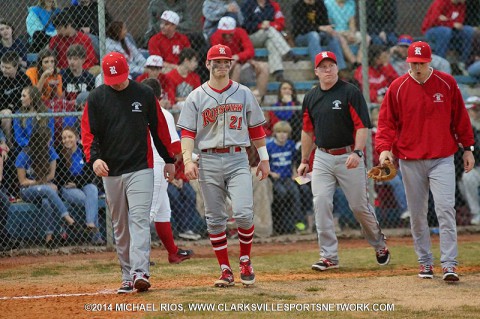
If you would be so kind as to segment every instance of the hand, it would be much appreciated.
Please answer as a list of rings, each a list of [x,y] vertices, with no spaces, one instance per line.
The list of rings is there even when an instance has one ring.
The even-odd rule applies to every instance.
[[[379,157],[379,161],[382,166],[387,158],[391,163],[394,163],[394,158],[392,153],[390,152],[392,151],[382,151]]]
[[[186,176],[189,180],[194,180],[198,178],[198,165],[193,162],[190,162],[186,164],[185,165],[184,171]]]
[[[181,189],[183,188],[183,180],[181,179],[174,179],[172,182],[172,183],[176,188]]]
[[[172,182],[175,176],[175,165],[172,163],[167,163],[169,164],[165,164],[164,171],[164,177],[170,182]]]
[[[239,9],[238,5],[234,2],[233,2],[229,4],[228,4],[227,8],[227,12],[232,12],[236,13],[240,10]]]
[[[458,22],[456,22],[453,24],[453,28],[457,30],[462,30],[463,28],[463,24]]]
[[[359,164],[361,159],[357,154],[352,152],[347,159],[345,163],[347,169],[352,169],[357,168]]]
[[[50,76],[54,73],[54,68],[48,68],[50,69],[46,69],[42,74],[42,77],[47,78]]]
[[[262,23],[260,28],[263,29],[268,29],[270,26],[270,21],[268,20],[264,20]]]
[[[90,27],[81,27],[80,29],[83,33],[88,34],[89,34],[91,30]]]
[[[102,160],[101,159],[97,159],[93,164],[93,169],[96,175],[100,177],[104,177],[108,176],[109,169],[107,164]]]
[[[282,98],[282,102],[287,103],[291,102],[292,100],[292,96],[287,94],[285,95],[283,95]]]
[[[261,172],[262,176],[260,177],[260,181],[265,179],[268,177],[270,170],[269,161],[265,160],[259,162],[256,173],[257,178]]]
[[[473,152],[469,151],[464,151],[463,156],[464,165],[464,169],[465,173],[466,173],[470,172],[473,168],[475,163],[475,158],[474,160]]]
[[[63,188],[69,188],[67,189],[72,188],[76,188],[76,184],[71,182],[69,182],[63,186],[65,187]]]
[[[300,177],[301,176],[305,177],[309,170],[309,164],[307,163],[301,163],[297,169],[297,173]]]

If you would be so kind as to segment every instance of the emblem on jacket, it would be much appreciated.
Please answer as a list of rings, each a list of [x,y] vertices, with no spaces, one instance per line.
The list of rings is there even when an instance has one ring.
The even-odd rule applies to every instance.
[[[340,105],[342,104],[341,101],[337,100],[335,100],[331,103],[335,106],[332,107],[332,109],[341,110],[341,109]]]
[[[142,112],[141,108],[142,104],[139,102],[133,102],[132,105],[132,112]]]
[[[434,100],[432,101],[435,103],[440,102],[444,102],[443,95],[444,94],[439,93],[435,93],[433,96]]]

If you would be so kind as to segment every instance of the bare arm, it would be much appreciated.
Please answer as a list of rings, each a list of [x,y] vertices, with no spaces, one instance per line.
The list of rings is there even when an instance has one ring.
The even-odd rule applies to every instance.
[[[298,168],[297,171],[298,175],[303,176],[305,176],[309,169],[309,158],[312,150],[314,146],[313,139],[313,132],[306,132],[302,130],[301,135],[301,153],[302,151],[301,163]]]

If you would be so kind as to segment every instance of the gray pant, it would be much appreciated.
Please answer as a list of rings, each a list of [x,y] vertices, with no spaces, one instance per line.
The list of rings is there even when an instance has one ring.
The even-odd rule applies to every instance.
[[[249,36],[255,48],[261,47],[265,47],[268,51],[268,62],[270,70],[270,73],[274,73],[275,71],[279,71],[284,69],[282,62],[282,57],[291,50],[291,48],[284,38],[282,34],[273,27],[269,27],[267,30],[263,29],[256,32],[250,35]]]
[[[111,213],[117,252],[122,272],[122,280],[132,280],[134,275],[140,276],[144,274],[149,276],[150,245],[150,210],[153,192],[153,169],[142,170],[117,176],[107,177],[102,178],[104,184],[108,206]]]
[[[336,236],[333,215],[333,198],[337,182],[344,192],[350,207],[356,219],[360,224],[364,235],[369,244],[377,250],[385,247],[385,239],[382,233],[373,208],[368,201],[367,189],[366,184],[367,180],[364,160],[360,162],[356,169],[347,169],[345,163],[350,153],[342,155],[334,156],[316,149],[312,177],[312,189],[314,205],[315,219],[320,250],[320,257],[329,259],[333,262],[338,263],[338,240]]]
[[[430,232],[427,218],[428,206],[429,190],[431,190],[435,204],[435,209],[439,224],[440,234],[440,243],[441,263],[442,267],[448,267],[457,265],[456,259],[458,252],[457,242],[455,203],[455,169],[452,155],[446,158],[408,161],[409,160],[400,160],[400,168],[402,175],[406,193],[408,207],[411,213],[411,230],[414,243],[414,247],[420,264],[426,264],[433,265],[433,255],[431,251],[431,245]]]
[[[226,196],[229,196],[232,202],[233,217],[239,228],[248,229],[253,225],[253,194],[252,177],[246,153],[243,151],[239,153],[211,154],[202,153],[200,157],[199,174],[199,181],[200,187],[205,203],[205,213],[207,225],[207,229],[210,234],[218,234],[225,231],[228,217],[226,210]]]

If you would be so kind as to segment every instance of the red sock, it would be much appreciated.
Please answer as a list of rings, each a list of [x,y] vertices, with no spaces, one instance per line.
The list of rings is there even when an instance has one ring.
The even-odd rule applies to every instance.
[[[157,234],[159,238],[162,242],[169,254],[176,254],[178,250],[178,248],[175,244],[172,231],[170,222],[155,222],[155,227]]]
[[[254,225],[253,225],[248,229],[246,229],[238,228],[238,236],[240,247],[240,257],[245,256],[251,257],[250,256],[253,239],[254,231]]]
[[[217,234],[209,234],[210,239],[212,246],[217,258],[219,265],[226,265],[230,267],[228,255],[227,242],[226,234],[225,231],[224,232]]]

